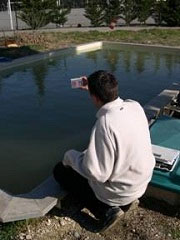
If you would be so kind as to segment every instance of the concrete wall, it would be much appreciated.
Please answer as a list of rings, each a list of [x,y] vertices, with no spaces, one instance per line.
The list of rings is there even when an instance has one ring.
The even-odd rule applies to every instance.
[[[68,17],[68,21],[66,22],[65,26],[72,27],[77,26],[78,23],[82,24],[82,26],[88,26],[90,25],[90,21],[86,18],[84,16],[84,9],[72,9],[71,12]],[[9,15],[7,11],[3,12],[0,12],[0,30],[10,30],[10,22]],[[18,20],[18,25],[19,29],[27,29],[28,27],[26,24],[19,19]],[[16,21],[15,14],[16,13],[12,12],[14,25],[14,29],[16,26]],[[56,28],[56,25],[54,24],[50,24],[45,27],[46,28]]]

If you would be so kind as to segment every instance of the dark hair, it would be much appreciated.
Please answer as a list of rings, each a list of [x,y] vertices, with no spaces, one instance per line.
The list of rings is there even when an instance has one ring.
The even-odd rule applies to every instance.
[[[118,83],[115,77],[110,73],[106,71],[100,70],[91,74],[88,78],[88,85],[89,91],[91,95],[94,95],[100,99],[104,104],[110,102],[114,100],[118,97]]]

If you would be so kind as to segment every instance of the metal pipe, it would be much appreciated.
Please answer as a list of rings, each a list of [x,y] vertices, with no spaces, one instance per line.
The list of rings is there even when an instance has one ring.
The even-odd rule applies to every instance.
[[[16,25],[16,30],[18,30],[19,26],[18,27],[18,22],[17,11],[16,6],[15,4],[15,10],[14,8],[15,12]]]
[[[11,30],[13,30],[13,21],[11,8],[11,4],[10,0],[8,0],[8,11],[10,16],[10,20]]]

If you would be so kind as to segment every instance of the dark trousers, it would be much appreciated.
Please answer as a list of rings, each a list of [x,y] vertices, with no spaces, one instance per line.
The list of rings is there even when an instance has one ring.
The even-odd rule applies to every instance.
[[[106,204],[102,202],[97,199],[89,184],[88,185],[88,180],[83,177],[75,171],[70,167],[65,167],[62,163],[58,163],[55,167],[53,172],[55,180],[63,187],[69,192],[73,194],[80,202],[81,203],[91,211],[92,211],[95,216],[99,218],[99,216],[101,216],[101,218],[110,207]]]

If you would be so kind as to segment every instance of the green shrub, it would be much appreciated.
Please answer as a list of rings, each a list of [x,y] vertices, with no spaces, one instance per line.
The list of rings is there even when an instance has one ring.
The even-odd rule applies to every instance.
[[[122,0],[108,0],[110,1],[105,1],[104,6],[104,23],[105,21],[106,25],[108,25],[113,21],[115,20],[116,21],[119,19],[121,11],[121,4]]]
[[[162,7],[162,20],[170,26],[180,26],[180,0],[166,0],[165,4]]]
[[[22,0],[17,3],[17,4],[20,9],[19,13],[18,14],[18,18],[19,18],[23,21],[32,29],[37,29],[47,25],[50,21],[50,19],[49,12],[52,6],[53,1],[51,0]]]
[[[145,24],[146,24],[146,21],[150,16],[152,12],[152,9],[153,5],[152,0],[137,0],[137,17],[139,22]]]
[[[122,0],[121,11],[121,18],[125,21],[126,25],[130,25],[131,22],[135,19],[136,19],[137,15],[137,0]]]
[[[102,26],[102,25],[104,21],[104,7],[103,0],[92,0],[88,1],[88,2],[85,7],[85,12],[84,16],[90,20],[92,26],[97,27]]]
[[[154,0],[153,5],[153,12],[152,16],[154,19],[156,24],[158,25],[162,25],[163,21],[162,15],[163,11],[163,10],[166,4],[166,0]]]
[[[56,3],[52,9],[51,8],[50,15],[50,20],[52,23],[56,23],[55,24],[60,26],[65,24],[67,21],[67,15],[70,13],[71,9],[69,8],[64,8],[60,6],[56,6]]]

